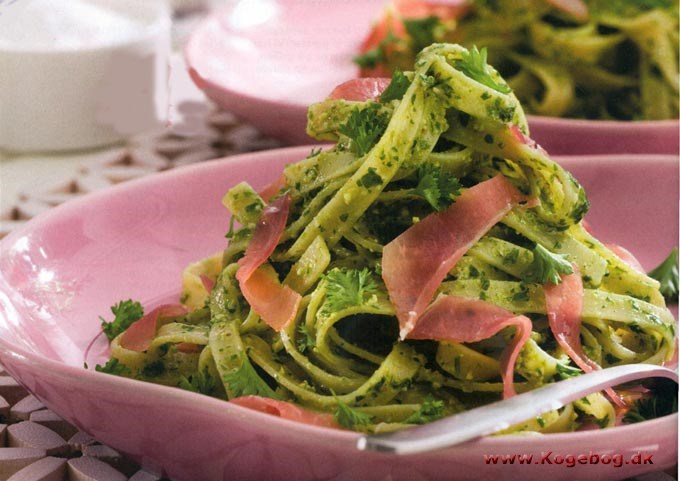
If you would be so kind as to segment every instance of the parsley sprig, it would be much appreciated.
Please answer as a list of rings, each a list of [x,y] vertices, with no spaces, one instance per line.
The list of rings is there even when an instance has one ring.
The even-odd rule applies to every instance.
[[[678,260],[678,249],[674,248],[666,259],[658,266],[648,273],[650,277],[656,279],[660,284],[660,291],[668,303],[669,302],[677,302],[678,300],[679,283]]]
[[[369,425],[373,421],[373,416],[353,408],[349,406],[336,397],[336,411],[334,417],[338,424],[349,429],[353,429],[357,427]]]
[[[538,243],[533,250],[533,260],[525,275],[525,281],[542,284],[551,283],[556,285],[561,282],[560,274],[569,274],[573,273],[573,268],[570,262],[562,255],[551,252]]]
[[[349,116],[347,122],[339,128],[339,132],[352,140],[352,150],[359,156],[366,155],[378,141],[386,129],[389,119],[386,114],[380,112],[380,105],[377,103],[371,103],[366,108],[353,110]]]
[[[127,366],[123,364],[116,358],[110,358],[103,366],[98,364],[95,367],[95,371],[105,373],[121,376],[131,375],[131,370]]]
[[[399,70],[395,70],[393,73],[392,78],[390,83],[380,96],[380,102],[385,103],[394,100],[401,100],[403,97],[411,82],[405,74]]]
[[[436,211],[442,211],[452,204],[456,196],[460,194],[461,185],[457,178],[447,175],[442,172],[441,168],[432,164],[423,164],[419,169],[418,174],[419,180],[414,192],[426,200]]]
[[[258,374],[245,353],[242,353],[241,360],[241,366],[223,375],[224,382],[228,389],[229,399],[248,395],[257,395],[277,399],[279,397]]]
[[[143,308],[139,302],[129,299],[118,303],[111,307],[111,311],[114,315],[114,320],[109,322],[100,316],[102,330],[103,330],[110,342],[118,335],[124,331],[134,322],[142,317],[144,313]]]
[[[377,292],[378,287],[369,269],[365,268],[360,270],[354,269],[333,269],[325,276],[326,296],[323,307],[324,312],[337,312],[345,308],[363,304],[367,299],[367,297]]]
[[[198,372],[187,376],[182,376],[178,384],[180,388],[194,392],[209,395],[212,393],[216,386],[216,381],[206,370]]]
[[[410,424],[425,424],[441,418],[444,414],[444,403],[442,400],[438,400],[431,396],[427,396],[417,411],[407,418],[404,422]]]
[[[455,67],[468,77],[488,87],[505,94],[510,93],[511,89],[506,84],[496,82],[491,76],[487,62],[487,51],[486,46],[479,51],[475,45],[467,52],[462,54],[462,58],[455,61]]]

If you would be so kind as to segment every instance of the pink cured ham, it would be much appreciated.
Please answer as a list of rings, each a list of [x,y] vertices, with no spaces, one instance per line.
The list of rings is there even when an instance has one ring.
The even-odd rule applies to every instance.
[[[434,301],[418,320],[413,329],[409,332],[407,339],[423,339],[454,342],[477,342],[491,337],[506,327],[513,326],[517,329],[511,343],[505,348],[501,357],[501,372],[504,388],[503,395],[505,399],[516,394],[513,384],[513,376],[515,363],[519,353],[531,334],[532,328],[531,320],[527,317],[522,315],[516,315],[496,305],[477,299],[471,299],[454,296],[441,296]]]
[[[154,309],[130,325],[126,331],[121,335],[120,344],[123,348],[139,352],[146,351],[149,347],[158,327],[158,320],[162,318],[179,317],[188,313],[188,309],[184,306],[179,304],[165,304]]]
[[[253,310],[271,327],[278,332],[286,326],[295,316],[298,310],[301,299],[301,295],[289,287],[281,284],[275,271],[269,264],[263,264],[246,279],[240,282],[241,291]]]
[[[544,285],[546,308],[550,329],[557,342],[578,367],[585,373],[600,369],[600,366],[588,357],[583,350],[580,338],[581,316],[583,301],[583,289],[582,280],[578,269],[574,264],[574,273],[561,276],[561,282],[557,285],[549,283]],[[625,404],[612,388],[604,390],[615,404],[621,406]]]
[[[280,283],[276,274],[266,262],[275,249],[285,228],[288,215],[290,200],[289,195],[283,195],[275,200],[265,208],[244,255],[238,262],[239,266],[236,276],[241,290],[245,298],[253,310],[269,325],[276,330],[279,330],[295,317],[301,297],[299,293]]]
[[[546,0],[548,4],[552,5],[555,8],[571,16],[575,19],[584,22],[588,20],[589,16],[589,11],[587,5],[581,0]]]
[[[507,212],[526,198],[507,180],[500,175],[471,187],[463,192],[447,210],[430,215],[408,229],[384,247],[382,257],[382,274],[400,323],[400,333],[402,340],[414,326],[420,314],[424,311],[443,279],[467,250],[504,217]]]
[[[296,405],[292,403],[259,396],[253,395],[232,398],[229,402],[264,413],[290,420],[321,427],[340,428],[332,414],[314,412]]]
[[[378,98],[391,82],[391,78],[385,77],[366,77],[349,80],[339,85],[328,95],[328,99],[342,99],[352,101],[357,101],[374,100]]]
[[[286,186],[286,178],[283,174],[274,181],[263,188],[259,193],[260,197],[266,202],[268,202]]]

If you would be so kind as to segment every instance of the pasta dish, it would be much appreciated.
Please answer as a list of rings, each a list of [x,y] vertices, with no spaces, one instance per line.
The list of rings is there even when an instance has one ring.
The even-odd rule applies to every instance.
[[[308,132],[318,139],[335,142],[331,148],[312,150],[309,156],[285,167],[279,180],[259,191],[244,182],[230,188],[222,201],[232,216],[224,251],[188,266],[183,273],[180,302],[145,310],[136,300],[121,301],[112,308],[115,319],[101,323],[111,342],[111,358],[101,371],[187,389],[302,422],[375,432],[424,423],[594,369],[626,363],[664,363],[674,358],[676,321],[666,305],[659,281],[645,273],[632,255],[620,246],[602,244],[589,231],[584,218],[590,204],[579,182],[530,139],[524,111],[506,81],[487,63],[486,50],[434,43],[419,54],[412,69],[386,78],[353,79],[337,87],[328,98],[308,108]],[[546,432],[567,431],[590,425],[613,427],[644,393],[612,389],[587,397],[509,430]]]

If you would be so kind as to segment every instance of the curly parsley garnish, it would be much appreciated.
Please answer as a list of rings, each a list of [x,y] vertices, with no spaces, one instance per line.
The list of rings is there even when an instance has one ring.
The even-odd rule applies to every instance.
[[[365,268],[361,270],[351,269],[333,269],[325,276],[326,288],[326,298],[324,303],[323,310],[327,312],[336,312],[348,307],[362,304],[366,302],[366,298],[376,292],[378,288],[369,269]]]
[[[380,104],[373,103],[362,109],[353,110],[350,115],[346,123],[339,128],[339,132],[352,140],[352,149],[358,156],[362,156],[369,152],[378,141],[387,128],[389,117],[385,114],[380,112]]]
[[[121,376],[130,375],[131,371],[128,367],[121,363],[119,361],[117,358],[110,358],[103,366],[98,364],[95,367],[95,371],[105,373]]]
[[[316,340],[310,332],[306,325],[303,324],[298,327],[297,331],[301,335],[297,340],[297,345],[299,352],[304,353],[308,349],[313,349],[316,344]]]
[[[550,252],[538,243],[533,250],[533,260],[525,276],[526,281],[542,284],[551,283],[556,285],[561,282],[560,274],[573,274],[573,268],[570,262],[562,255]]]
[[[380,102],[388,102],[394,100],[401,100],[403,97],[411,82],[405,74],[399,70],[395,70],[390,83],[380,96]]]
[[[658,266],[648,273],[649,276],[659,281],[661,294],[663,295],[667,302],[677,302],[678,300],[679,281],[678,262],[678,249],[674,248],[666,259]]]
[[[488,87],[505,94],[510,93],[511,89],[505,84],[501,84],[495,81],[491,76],[487,62],[487,51],[486,46],[479,51],[475,45],[469,51],[463,54],[462,59],[456,60],[455,67],[468,77]]]
[[[410,424],[425,424],[441,418],[444,414],[444,401],[435,399],[431,396],[427,396],[424,401],[420,406],[419,410],[414,413],[403,422]]]
[[[200,371],[194,374],[191,374],[187,376],[182,376],[178,384],[180,388],[194,392],[209,395],[212,393],[216,386],[216,381],[206,370]]]
[[[352,408],[336,397],[336,411],[334,417],[338,424],[349,429],[352,429],[358,426],[365,426],[371,423],[374,417],[370,415]]]
[[[131,300],[126,300],[118,303],[111,307],[111,311],[115,316],[113,321],[109,322],[100,316],[102,330],[103,330],[110,342],[118,335],[124,331],[134,322],[142,317],[144,313],[143,308],[139,302]]]
[[[440,167],[430,164],[423,164],[419,169],[418,173],[419,179],[415,192],[423,198],[437,211],[442,211],[452,204],[456,196],[460,195],[460,190],[461,186],[457,178],[449,176],[442,172]]]
[[[245,353],[242,353],[240,367],[230,372],[223,375],[223,380],[228,388],[229,399],[249,395],[255,395],[277,399],[279,397],[258,374]]]

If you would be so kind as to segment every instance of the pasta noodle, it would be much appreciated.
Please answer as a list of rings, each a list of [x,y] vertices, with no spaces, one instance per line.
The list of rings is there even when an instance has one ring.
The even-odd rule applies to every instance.
[[[138,319],[110,343],[119,374],[185,388],[228,399],[264,397],[335,415],[336,422],[352,429],[377,432],[425,422],[592,369],[626,363],[662,363],[674,356],[675,320],[666,306],[657,281],[631,267],[588,233],[582,221],[589,204],[580,184],[530,139],[522,107],[501,76],[485,62],[483,52],[451,44],[434,44],[420,53],[411,72],[395,76],[382,97],[348,101],[336,95],[309,107],[309,133],[337,143],[285,168],[282,179],[266,195],[241,182],[228,191],[223,202],[233,214],[228,246],[222,253],[188,266],[183,275],[182,306],[168,314],[163,306]],[[572,430],[590,419],[604,426],[615,424],[616,395],[598,393],[511,429],[550,432]],[[130,339],[148,322],[154,323],[144,350]],[[562,298],[583,303],[575,319],[559,306]]]

